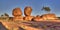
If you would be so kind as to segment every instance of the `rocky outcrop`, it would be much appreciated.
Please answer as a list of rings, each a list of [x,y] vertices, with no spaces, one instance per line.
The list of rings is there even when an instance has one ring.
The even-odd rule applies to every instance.
[[[33,17],[32,15],[31,17],[32,8],[28,6],[26,8],[25,6],[24,13],[25,16],[24,19],[25,20],[31,21]]]
[[[43,14],[41,17],[45,20],[53,20],[58,19],[55,14]]]
[[[4,21],[0,20],[1,23],[9,30],[20,30],[19,27],[23,28],[25,30],[43,30],[43,29],[31,27],[32,26],[27,26],[29,25],[21,22],[18,22],[11,21],[7,22],[9,21]]]
[[[58,19],[55,14],[44,14],[40,16],[39,15],[33,18],[34,21],[39,21],[44,20],[42,21],[47,20],[57,20]]]
[[[23,20],[22,13],[21,9],[19,8],[15,8],[14,10],[13,8],[12,15],[14,16],[13,19],[14,21],[19,20]]]
[[[35,21],[40,21],[44,19],[38,15],[32,19]]]
[[[13,19],[14,21],[19,20],[21,21],[22,20],[32,21],[32,19],[35,21],[47,20],[53,20],[58,19],[55,14],[49,14],[51,13],[47,14],[44,14],[40,16],[36,16],[36,17],[31,16],[32,8],[30,6],[26,6],[28,7],[25,7],[24,12],[25,17],[22,16],[22,12],[20,8],[17,8],[13,9],[12,14],[14,16]]]
[[[32,8],[28,6],[26,8],[25,6],[24,12],[25,16],[31,16]]]
[[[32,21],[33,17],[34,16],[26,16],[25,18],[24,16],[24,20],[28,21]]]

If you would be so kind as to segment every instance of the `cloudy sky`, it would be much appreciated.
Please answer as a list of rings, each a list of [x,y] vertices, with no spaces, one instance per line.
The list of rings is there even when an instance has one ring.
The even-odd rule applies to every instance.
[[[43,6],[47,6],[50,7],[51,11],[50,13],[53,13],[57,15],[58,16],[60,16],[60,0],[0,0],[0,15],[4,13],[6,13],[10,15],[8,16],[12,16],[12,10],[17,7],[21,8],[21,9],[23,13],[23,17],[24,15],[24,8],[27,6],[31,6],[33,10],[32,13],[32,15],[36,16],[37,15],[41,15],[47,13],[47,12],[41,10]]]

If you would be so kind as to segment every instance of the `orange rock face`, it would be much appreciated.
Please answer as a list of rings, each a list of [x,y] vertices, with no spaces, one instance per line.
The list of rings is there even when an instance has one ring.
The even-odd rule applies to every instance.
[[[22,14],[22,12],[20,8],[15,8],[14,10],[13,8],[12,15],[15,16],[21,16]]]
[[[23,16],[16,16],[18,17],[14,17],[13,20],[15,21],[19,20],[19,21],[23,20]]]
[[[16,8],[14,9],[13,10],[12,15],[14,16],[13,20],[23,20],[22,13],[21,9],[20,8]]]
[[[41,16],[43,17],[42,18],[45,20],[52,20],[57,19],[55,14],[45,14]]]
[[[32,8],[27,6],[26,8],[25,6],[24,12],[25,16],[30,16],[32,11]]]
[[[23,18],[25,19],[23,20],[31,21],[33,17],[34,16],[27,16]]]
[[[32,8],[30,7],[25,7],[24,12],[25,15],[24,20],[32,20],[33,17],[31,16]]]
[[[55,14],[45,14],[41,16],[36,16],[34,19],[34,21],[38,21],[45,20],[53,20],[58,19]]]
[[[32,19],[35,21],[39,21],[43,20],[42,17],[41,17],[38,15]]]

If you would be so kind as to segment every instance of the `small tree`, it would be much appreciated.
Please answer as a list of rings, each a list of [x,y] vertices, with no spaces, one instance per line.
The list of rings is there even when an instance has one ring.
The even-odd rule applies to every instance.
[[[0,16],[3,17],[3,15]]]
[[[1,15],[1,19],[6,20],[10,19],[9,18],[9,15],[7,13],[3,13],[5,14]]]
[[[4,13],[4,15],[9,17],[10,16],[6,13]]]
[[[51,10],[50,7],[43,7],[42,10],[44,10],[49,13],[50,13]]]

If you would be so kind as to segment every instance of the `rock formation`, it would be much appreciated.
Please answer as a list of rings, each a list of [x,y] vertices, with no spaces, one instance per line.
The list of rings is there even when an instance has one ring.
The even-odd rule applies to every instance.
[[[41,16],[44,20],[53,20],[58,19],[55,14],[45,14]]]
[[[42,17],[41,17],[38,15],[32,19],[35,21],[39,21],[43,20]]]
[[[24,20],[26,20],[31,21],[33,17],[31,16],[32,8],[28,6],[26,8],[25,6],[24,13],[25,15]]]
[[[6,21],[6,19],[9,20],[9,15],[5,14],[5,15],[2,15],[2,18],[4,18],[4,20],[3,19],[0,19],[0,21],[8,30],[20,30],[20,27],[25,30],[43,30],[43,29],[40,29],[41,26],[40,25],[39,23],[45,20],[45,22],[47,22],[47,20],[52,20],[48,22],[59,22],[60,23],[60,20],[55,20],[58,19],[55,14],[44,14],[41,16],[38,15],[36,17],[31,16],[32,8],[31,7],[25,7],[25,9],[24,9],[24,14],[25,14],[25,16],[24,19],[23,19],[23,17],[22,17],[22,12],[20,8],[15,8],[15,9],[13,9],[12,14],[14,17],[10,17],[10,20],[12,20],[13,19],[13,21]],[[38,23],[38,22],[32,22],[31,20],[33,19],[34,21],[40,21],[40,22]],[[28,20],[25,22],[25,21],[21,21],[21,20]],[[44,26],[43,28],[47,26]],[[47,23],[43,24],[44,25]],[[18,20],[18,23],[17,20]],[[41,20],[43,20],[41,21]],[[29,21],[31,21],[29,22]],[[33,27],[33,26],[35,26]],[[41,23],[42,24],[42,23]],[[39,27],[38,27],[39,26]],[[36,28],[37,27],[37,28]]]
[[[35,21],[39,21],[44,20],[42,21],[47,20],[57,20],[58,19],[55,14],[44,14],[40,16],[38,15],[32,19]]]
[[[14,20],[23,20],[22,13],[21,9],[19,8],[15,8],[14,10],[13,8],[12,15],[14,16],[13,19]]]
[[[11,21],[7,22],[9,21],[4,21],[0,20],[0,21],[5,27],[6,28],[9,30],[20,30],[21,27],[22,29],[27,30],[44,30],[40,28],[31,27],[32,24],[29,24],[21,22],[17,22]],[[19,27],[20,27],[20,28],[19,28]]]

